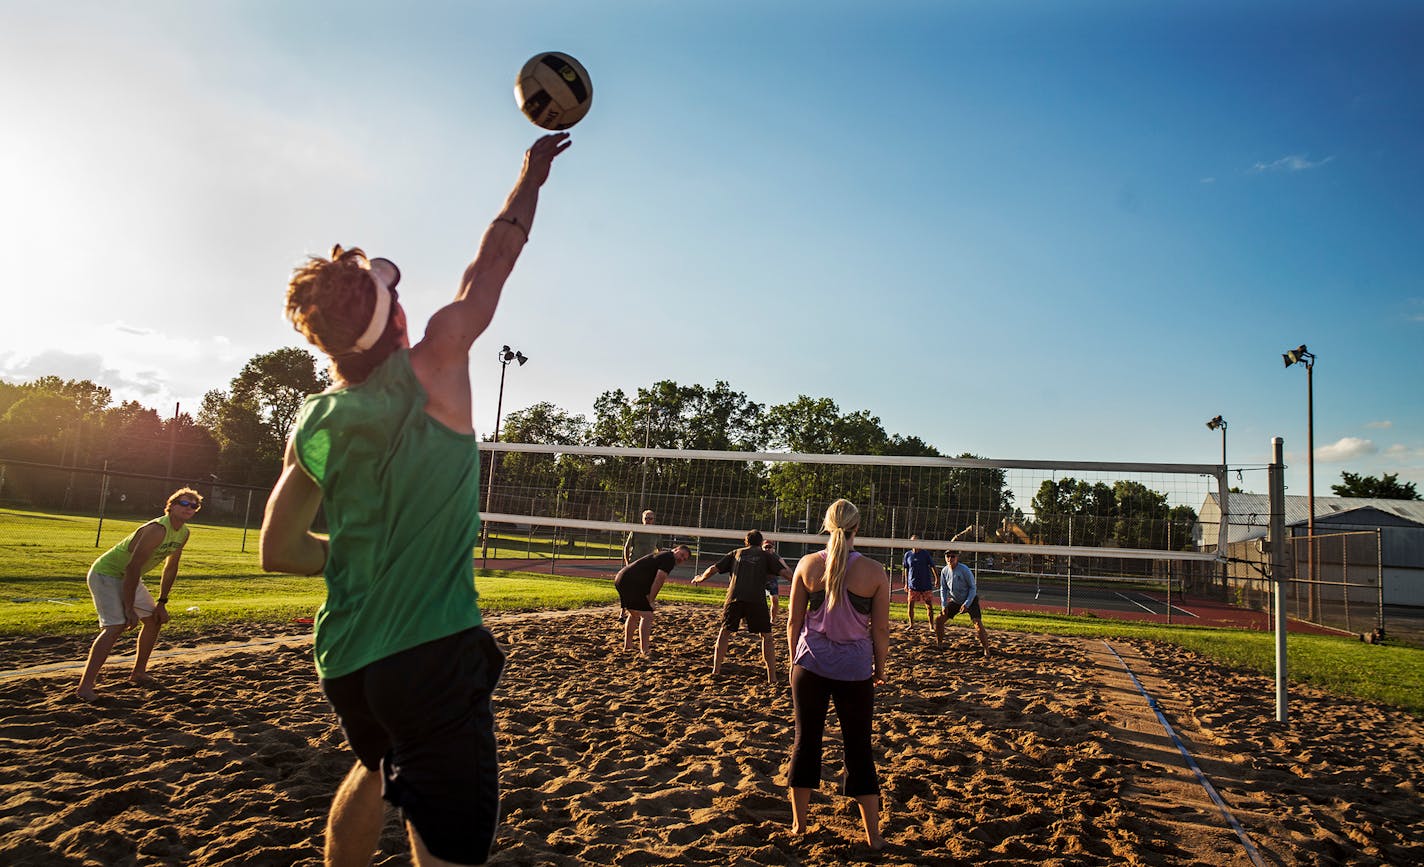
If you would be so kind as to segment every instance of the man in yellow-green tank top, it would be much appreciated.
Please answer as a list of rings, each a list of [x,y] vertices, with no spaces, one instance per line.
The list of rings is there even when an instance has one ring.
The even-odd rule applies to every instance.
[[[315,619],[314,657],[321,684],[357,760],[333,799],[326,827],[326,864],[370,863],[384,825],[383,800],[402,810],[416,864],[483,864],[491,850],[499,816],[498,769],[491,697],[504,664],[504,654],[482,622],[474,583],[472,554],[479,528],[479,466],[469,376],[470,346],[488,325],[507,279],[529,236],[538,199],[554,158],[568,147],[568,133],[543,136],[527,151],[519,179],[459,283],[455,299],[433,314],[420,341],[411,346],[405,312],[398,299],[399,271],[392,261],[337,246],[328,257],[311,257],[289,281],[285,310],[296,328],[330,358],[335,387],[307,399],[297,417],[280,478],[267,504],[260,551],[264,570],[323,575],[329,592]],[[310,532],[319,509],[324,512],[329,536]]]
[[[91,646],[86,667],[75,695],[83,701],[92,701],[97,697],[95,689],[102,667],[122,633],[140,624],[135,662],[128,679],[134,684],[151,685],[156,681],[145,670],[161,626],[169,621],[166,605],[178,571],[182,552],[191,534],[187,524],[201,508],[202,497],[190,488],[181,488],[169,496],[164,516],[146,523],[96,560],[88,572],[87,581],[102,629]],[[156,601],[141,579],[161,562],[165,562],[159,596]]]

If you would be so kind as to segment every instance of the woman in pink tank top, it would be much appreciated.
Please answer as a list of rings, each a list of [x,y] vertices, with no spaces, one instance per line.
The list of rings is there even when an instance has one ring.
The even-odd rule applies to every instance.
[[[830,703],[834,702],[842,728],[846,767],[841,792],[858,800],[868,846],[877,851],[885,845],[879,831],[879,783],[872,750],[872,730],[875,686],[883,681],[888,648],[889,579],[882,565],[852,550],[860,518],[856,506],[842,498],[829,506],[823,528],[831,536],[826,549],[820,555],[801,558],[794,577],[789,608],[788,641],[793,662],[791,679],[796,729],[788,775],[794,834],[805,834],[811,792],[820,786],[823,732]]]

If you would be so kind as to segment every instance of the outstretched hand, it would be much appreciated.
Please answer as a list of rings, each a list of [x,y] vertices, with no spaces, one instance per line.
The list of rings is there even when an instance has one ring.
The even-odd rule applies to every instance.
[[[541,185],[547,180],[552,160],[571,145],[570,133],[560,132],[542,136],[526,151],[523,172],[525,178],[537,185]]]

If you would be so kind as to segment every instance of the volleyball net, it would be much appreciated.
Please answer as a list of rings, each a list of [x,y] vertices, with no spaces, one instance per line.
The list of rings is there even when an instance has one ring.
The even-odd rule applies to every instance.
[[[480,444],[486,489],[481,516],[491,532],[530,533],[537,527],[570,544],[603,539],[602,549],[621,556],[622,538],[632,529],[655,533],[667,542],[689,543],[702,559],[738,547],[746,531],[757,528],[791,558],[824,545],[819,523],[828,505],[839,497],[853,501],[862,513],[856,548],[893,564],[909,546],[938,551],[954,548],[1001,573],[1042,576],[1072,569],[1082,577],[1097,572],[1106,580],[1197,573],[1211,575],[1221,554],[1215,540],[1227,538],[1215,525],[1204,529],[1199,516],[1210,494],[1226,495],[1225,468],[1208,464],[1124,463],[682,450],[494,442]],[[655,513],[652,526],[640,522],[645,509]]]

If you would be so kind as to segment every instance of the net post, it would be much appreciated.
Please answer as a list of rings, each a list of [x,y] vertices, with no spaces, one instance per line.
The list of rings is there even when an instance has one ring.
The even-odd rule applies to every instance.
[[[1284,601],[1286,574],[1285,556],[1287,547],[1285,541],[1283,438],[1274,436],[1271,441],[1272,457],[1268,468],[1270,508],[1270,551],[1273,583],[1276,678],[1276,721],[1288,725],[1287,663],[1286,620]]]

